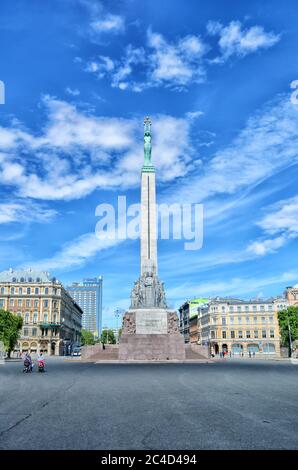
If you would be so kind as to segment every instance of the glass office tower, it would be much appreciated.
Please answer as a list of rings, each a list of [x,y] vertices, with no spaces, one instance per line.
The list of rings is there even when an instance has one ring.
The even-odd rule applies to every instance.
[[[102,331],[102,295],[103,279],[101,275],[97,278],[91,278],[83,279],[83,282],[74,282],[71,286],[67,286],[67,290],[74,300],[83,310],[82,323],[82,328],[92,332],[94,334],[100,336]]]

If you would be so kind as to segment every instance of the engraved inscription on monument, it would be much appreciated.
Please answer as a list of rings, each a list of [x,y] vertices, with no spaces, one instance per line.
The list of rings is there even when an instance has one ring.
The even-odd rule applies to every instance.
[[[142,310],[141,309],[136,311],[136,334],[167,334],[168,330],[167,325],[167,312],[162,310],[158,311],[154,311]]]

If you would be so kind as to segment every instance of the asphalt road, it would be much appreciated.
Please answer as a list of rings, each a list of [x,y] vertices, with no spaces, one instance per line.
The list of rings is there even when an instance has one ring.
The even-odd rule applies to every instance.
[[[249,361],[203,364],[90,364],[66,361],[59,358],[48,362],[48,371],[44,374],[22,374],[22,363],[11,363],[0,366],[0,449],[104,449],[108,450],[123,449],[196,449],[298,449],[298,366],[290,363]]]

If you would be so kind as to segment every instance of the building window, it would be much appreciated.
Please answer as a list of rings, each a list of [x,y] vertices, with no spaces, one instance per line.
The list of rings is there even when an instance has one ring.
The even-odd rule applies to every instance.
[[[241,312],[241,306],[238,306],[237,309],[238,312]]]
[[[25,317],[25,324],[28,324],[29,322],[30,315],[29,312],[26,312]]]
[[[26,300],[26,307],[30,307],[30,300]]]
[[[272,311],[273,307],[274,306],[270,305],[268,306],[268,310]]]
[[[259,337],[258,332],[258,330],[254,330],[254,338],[257,339]]]
[[[35,308],[39,306],[39,301],[38,300],[34,300],[34,306]]]
[[[250,321],[250,317],[248,316],[246,316],[246,323],[249,323]]]
[[[47,295],[49,292],[49,290],[47,286],[45,289],[45,294]]]
[[[258,317],[254,316],[254,323],[257,323],[257,318]]]
[[[13,286],[11,289],[11,295],[14,295],[15,291],[15,289]]]
[[[28,336],[29,335],[29,331],[28,328],[24,328],[23,333],[24,336]]]
[[[18,306],[21,307],[22,307],[22,301],[20,298],[18,301]]]
[[[230,312],[233,312],[234,310],[233,306],[230,306],[229,309]]]
[[[211,331],[211,339],[215,339],[215,332],[213,331]]]
[[[245,311],[248,312],[249,310],[249,306],[245,306]]]
[[[273,323],[274,319],[273,320],[273,316],[270,316],[269,319],[270,323]]]
[[[10,306],[13,306],[14,304],[14,299],[10,299]]]
[[[262,319],[262,323],[265,323],[266,321],[266,319],[263,315]]]
[[[38,315],[36,311],[33,316],[33,323],[36,324],[38,319]]]
[[[270,338],[274,338],[275,337],[274,330],[275,329],[270,329]]]
[[[232,315],[230,318],[230,323],[233,324],[234,324],[234,318]]]
[[[37,336],[37,328],[33,328],[32,331],[32,336],[35,337]]]
[[[253,311],[256,312],[257,310],[257,306],[253,306]]]
[[[27,294],[31,294],[31,288],[27,288],[27,292],[26,290]]]
[[[238,338],[241,339],[243,338],[243,334],[241,330],[239,330],[238,334]]]
[[[46,309],[48,306],[48,300],[44,300],[43,305]]]
[[[242,322],[242,317],[240,316],[238,316],[238,323],[241,324]]]
[[[19,294],[21,295],[23,292],[23,290],[21,286],[19,289]]]
[[[39,289],[37,286],[35,289],[35,294],[39,294]]]
[[[265,310],[265,306],[261,305],[260,308],[260,309],[263,313]]]
[[[262,330],[262,338],[266,338],[266,330]]]
[[[222,320],[222,325],[226,325],[226,318],[223,317]]]
[[[246,331],[246,338],[249,339],[251,337],[250,332],[251,331]]]
[[[223,331],[222,334],[222,338],[225,339],[226,339],[226,331]]]
[[[233,329],[231,332],[231,339],[234,339],[235,337],[235,332]]]
[[[4,287],[1,287],[1,294],[2,296],[5,292],[5,291]]]
[[[44,314],[44,322],[47,323],[48,321],[48,314]]]
[[[4,299],[0,299],[0,307],[4,307]]]

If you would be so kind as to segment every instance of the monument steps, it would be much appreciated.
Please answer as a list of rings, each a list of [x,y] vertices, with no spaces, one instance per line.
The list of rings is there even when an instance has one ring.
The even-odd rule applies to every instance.
[[[93,355],[92,353],[92,347],[88,347],[91,352],[87,357],[82,356],[82,360],[88,362],[95,362],[103,360],[103,361],[108,360],[106,361],[113,360],[118,360],[118,345],[106,345],[105,349],[104,351],[100,345],[100,349],[96,347],[96,353],[95,351]]]
[[[197,352],[192,349],[192,345],[188,343],[189,344],[185,344],[185,352],[186,360],[195,359],[205,359],[206,361],[206,356],[203,355],[198,352]]]

